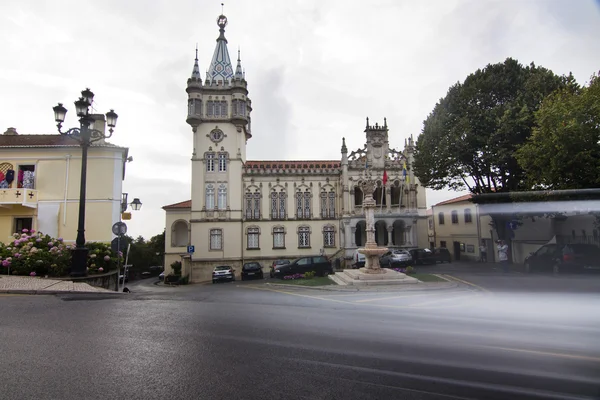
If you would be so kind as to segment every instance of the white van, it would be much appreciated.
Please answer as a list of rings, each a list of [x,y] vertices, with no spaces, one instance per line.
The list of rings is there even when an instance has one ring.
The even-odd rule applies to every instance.
[[[365,262],[366,258],[364,254],[358,252],[358,249],[354,251],[352,264],[351,264],[353,269],[357,269],[365,266]]]

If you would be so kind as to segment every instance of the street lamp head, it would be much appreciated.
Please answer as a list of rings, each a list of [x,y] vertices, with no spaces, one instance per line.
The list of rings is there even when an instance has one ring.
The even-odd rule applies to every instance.
[[[65,119],[67,111],[67,110],[63,105],[62,103],[58,103],[58,105],[54,107],[53,106],[53,110],[55,115],[55,120],[59,125],[63,123]]]
[[[82,98],[87,102],[88,106],[91,106],[93,102],[94,93],[88,88],[85,89],[85,90],[81,92]]]
[[[76,112],[79,117],[83,117],[87,115],[88,111],[89,104],[88,103],[83,97],[80,97],[75,103],[76,108]]]
[[[133,210],[137,211],[141,209],[142,205],[142,204],[139,198],[134,198],[134,199],[131,204]]]
[[[106,113],[107,123],[108,127],[111,128],[115,128],[118,116],[114,111],[112,108],[110,111]]]

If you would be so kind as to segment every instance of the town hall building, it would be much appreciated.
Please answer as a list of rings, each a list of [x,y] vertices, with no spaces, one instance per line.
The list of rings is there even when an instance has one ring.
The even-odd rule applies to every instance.
[[[412,170],[414,143],[412,136],[405,143],[402,152],[390,147],[387,121],[371,123],[367,117],[365,128],[365,144],[349,153],[345,139],[340,137],[341,155],[340,160],[247,160],[246,144],[253,136],[251,120],[252,103],[248,95],[248,86],[239,55],[235,69],[230,59],[225,34],[227,19],[223,14],[218,19],[219,35],[207,75],[203,81],[200,74],[197,53],[191,76],[187,82],[188,104],[187,123],[191,126],[193,137],[191,199],[162,207],[166,212],[165,266],[168,272],[171,262],[182,261],[184,274],[189,274],[192,281],[210,280],[213,266],[230,264],[239,272],[244,262],[258,261],[266,268],[275,260],[322,254],[350,265],[353,252],[366,242],[366,223],[362,206],[364,194],[361,190],[361,180],[376,179],[376,240],[379,245],[394,248],[428,247],[425,187],[421,187]],[[194,253],[187,253],[190,245],[194,246]]]

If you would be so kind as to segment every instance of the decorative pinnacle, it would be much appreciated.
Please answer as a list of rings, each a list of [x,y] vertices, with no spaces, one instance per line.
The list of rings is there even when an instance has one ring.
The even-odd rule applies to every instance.
[[[345,137],[343,137],[342,140],[342,145],[341,152],[343,153],[347,153],[347,149],[345,141]]]
[[[366,128],[369,128],[369,117],[366,117]]]

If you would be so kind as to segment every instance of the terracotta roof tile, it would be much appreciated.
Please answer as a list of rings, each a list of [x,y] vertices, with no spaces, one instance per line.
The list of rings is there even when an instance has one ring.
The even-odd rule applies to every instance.
[[[191,205],[192,201],[190,200],[186,200],[188,201],[184,201],[177,203],[176,203],[169,205],[163,206],[162,208],[166,210],[167,209],[180,209],[191,208]]]
[[[441,202],[435,205],[437,206],[462,202],[471,200],[472,196],[472,194],[467,194],[461,196],[444,201]]]
[[[39,147],[79,147],[78,141],[70,137],[58,134],[19,134],[17,135],[0,135],[0,148],[6,148]],[[94,143],[93,147],[109,147],[120,148],[120,146],[108,143],[101,143],[103,144]]]
[[[472,198],[472,194],[468,194],[461,196],[438,203],[433,206],[438,206],[456,203],[466,201],[471,199]]]

